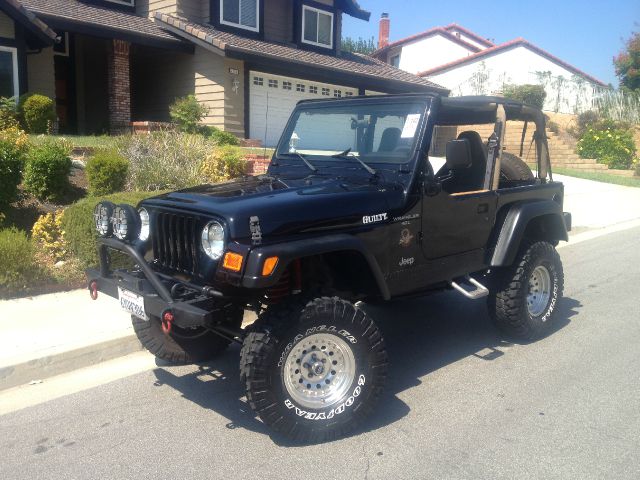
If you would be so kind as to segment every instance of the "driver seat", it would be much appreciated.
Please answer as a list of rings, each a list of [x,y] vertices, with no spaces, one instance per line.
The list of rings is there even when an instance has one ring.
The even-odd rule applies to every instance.
[[[449,193],[457,193],[471,191],[475,191],[483,189],[487,163],[487,159],[481,137],[476,131],[464,131],[459,134],[457,140],[465,140],[469,143],[472,161],[470,166],[466,168],[455,169],[450,171],[452,176],[443,182],[443,189]]]

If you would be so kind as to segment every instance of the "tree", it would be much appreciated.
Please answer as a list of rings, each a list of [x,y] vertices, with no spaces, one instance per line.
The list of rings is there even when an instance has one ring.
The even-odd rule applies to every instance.
[[[634,32],[626,43],[625,49],[612,59],[615,67],[616,74],[620,80],[621,88],[633,91],[640,92],[640,32]]]
[[[364,54],[368,55],[374,52],[376,48],[374,37],[372,37],[366,40],[360,37],[356,40],[350,37],[346,37],[342,39],[342,50],[351,52]]]

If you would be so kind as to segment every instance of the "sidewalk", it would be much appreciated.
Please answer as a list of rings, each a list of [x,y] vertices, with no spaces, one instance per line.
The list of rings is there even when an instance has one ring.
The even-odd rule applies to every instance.
[[[121,310],[117,301],[105,295],[100,295],[97,301],[91,301],[87,290],[71,291],[16,300],[0,301],[0,390],[42,379],[138,351],[142,348],[132,330],[129,315]],[[640,219],[640,189],[596,182],[556,174],[555,179],[565,183],[565,210],[572,212],[573,226],[572,236],[588,232],[596,233],[601,229]],[[252,322],[256,315],[248,312],[245,316],[245,322]]]

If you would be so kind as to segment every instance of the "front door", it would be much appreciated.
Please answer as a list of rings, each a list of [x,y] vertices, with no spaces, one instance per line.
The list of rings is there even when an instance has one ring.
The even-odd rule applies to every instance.
[[[442,191],[433,196],[424,195],[423,202],[422,229],[423,233],[422,246],[425,257],[430,260],[446,257],[476,253],[480,255],[487,243],[494,223],[497,203],[497,192],[484,190],[471,192],[449,193]]]

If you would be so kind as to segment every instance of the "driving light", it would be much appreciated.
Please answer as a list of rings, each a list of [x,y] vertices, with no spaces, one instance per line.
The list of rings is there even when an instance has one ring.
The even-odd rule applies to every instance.
[[[149,238],[150,232],[150,217],[148,211],[144,208],[140,208],[138,211],[140,222],[140,229],[139,238],[141,241],[145,241]]]
[[[202,247],[207,255],[214,260],[218,260],[222,255],[224,248],[224,228],[218,221],[212,221],[205,226],[202,232]]]
[[[140,228],[140,222],[136,209],[130,205],[122,204],[115,207],[113,211],[112,222],[113,233],[119,240],[132,240],[138,236]]]
[[[93,215],[94,219],[94,224],[97,232],[100,237],[106,237],[111,236],[112,232],[111,216],[112,216],[115,206],[113,203],[105,201],[99,203],[95,206]]]

